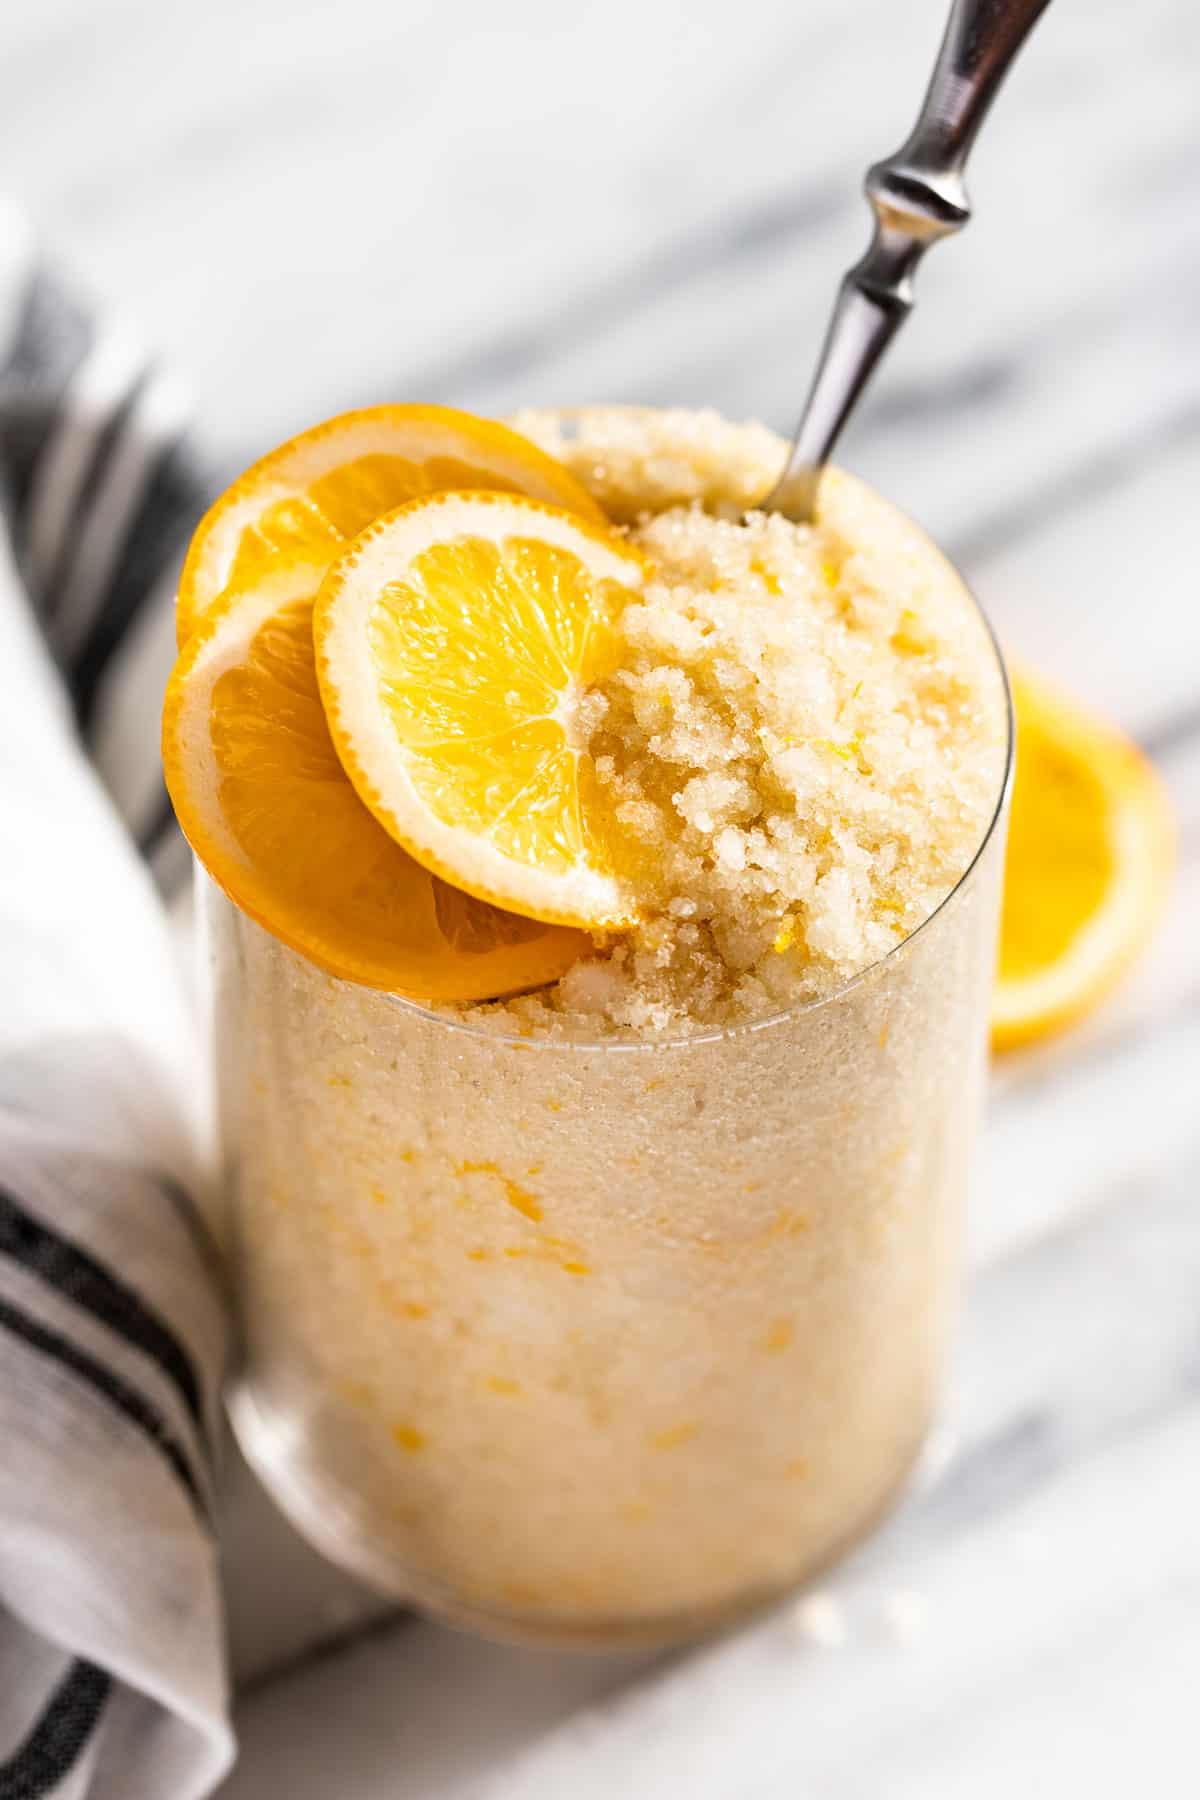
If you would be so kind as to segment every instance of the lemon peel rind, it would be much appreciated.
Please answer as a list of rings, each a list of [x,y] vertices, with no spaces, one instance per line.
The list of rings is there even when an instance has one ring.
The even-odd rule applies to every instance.
[[[514,482],[519,488],[598,524],[606,522],[602,508],[572,473],[548,453],[506,425],[452,408],[414,403],[395,403],[346,411],[286,440],[253,462],[210,506],[194,531],[180,575],[176,604],[177,643],[181,647],[226,589],[241,533],[270,506],[295,496],[304,486],[359,456],[375,453],[405,455],[417,460],[440,457],[469,462],[474,451],[481,457],[480,475],[490,471]],[[423,436],[423,443],[403,444],[404,434]]]

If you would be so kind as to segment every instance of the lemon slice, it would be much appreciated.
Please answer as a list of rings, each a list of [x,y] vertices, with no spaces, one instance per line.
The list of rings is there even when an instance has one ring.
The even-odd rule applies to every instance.
[[[338,977],[423,998],[464,1001],[498,997],[557,979],[591,944],[584,936],[504,913],[444,885],[413,860],[376,823],[346,778],[332,746],[318,692],[312,648],[311,606],[323,572],[321,565],[284,564],[268,573],[250,591],[233,591],[212,608],[184,647],[168,684],[164,706],[163,755],[167,784],[184,834],[216,882],[243,910],[290,946]]]
[[[280,558],[329,563],[368,523],[414,497],[457,488],[500,490],[528,494],[602,523],[604,514],[586,490],[561,464],[509,428],[437,405],[380,405],[340,415],[292,439],[256,462],[214,504],[195,531],[181,575],[176,608],[177,638],[181,645],[204,613],[230,584],[245,589]]]
[[[1016,768],[1004,890],[998,984],[993,998],[993,1043],[1001,1049],[1045,1035],[1090,1009],[1110,990],[1142,948],[1160,912],[1170,881],[1174,836],[1168,800],[1156,771],[1131,742],[1026,672],[1013,676],[1017,732]]]
[[[428,868],[477,897],[545,921],[598,928],[628,923],[631,915],[616,875],[613,826],[599,801],[577,701],[611,655],[613,619],[645,586],[649,563],[622,539],[551,507],[508,495],[453,493],[410,505],[369,527],[329,570],[313,613],[318,675],[330,729],[343,765],[365,803],[391,836]]]

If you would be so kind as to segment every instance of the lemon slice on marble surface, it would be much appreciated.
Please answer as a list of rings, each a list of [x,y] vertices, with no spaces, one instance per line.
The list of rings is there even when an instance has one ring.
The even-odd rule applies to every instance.
[[[416,497],[455,488],[499,490],[531,495],[602,523],[603,513],[585,489],[560,463],[511,429],[460,411],[434,405],[382,405],[340,415],[295,437],[257,461],[214,503],[195,531],[180,579],[176,610],[177,638],[181,645],[210,606],[231,584],[244,589],[281,558],[328,563],[375,518]]]
[[[163,756],[167,784],[184,834],[218,885],[253,919],[332,974],[364,984],[429,999],[465,1001],[498,997],[556,980],[590,945],[589,938],[498,910],[445,885],[412,859],[375,821],[344,774],[331,741],[317,686],[312,645],[312,603],[325,569],[319,564],[280,564],[246,590],[233,590],[210,609],[184,647],[169,682],[164,705]]]
[[[1143,947],[1159,916],[1169,884],[1175,842],[1169,803],[1157,772],[1133,743],[1029,672],[1013,673],[1017,752],[1003,903],[998,979],[993,1001],[992,1030],[995,1047],[1006,1048],[1046,1035],[1089,1010],[1111,990]]]
[[[613,620],[644,587],[650,568],[644,556],[615,534],[550,506],[508,495],[452,493],[404,507],[366,530],[328,572],[313,613],[318,676],[332,736],[343,764],[363,800],[391,836],[429,869],[476,897],[549,922],[602,929],[630,922],[616,874],[612,822],[598,796],[578,700],[611,655]]]

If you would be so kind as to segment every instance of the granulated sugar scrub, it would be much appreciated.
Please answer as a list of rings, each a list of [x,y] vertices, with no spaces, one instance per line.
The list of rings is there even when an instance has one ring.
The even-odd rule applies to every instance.
[[[409,492],[384,491],[379,445],[367,498],[349,445],[341,532],[298,573],[295,537],[256,525],[255,568],[237,542],[200,546],[188,606],[204,613],[177,671],[178,760],[210,758],[177,799],[185,827],[223,892],[206,885],[229,1189],[227,1231],[247,1346],[233,1412],[241,1441],[283,1506],[318,1545],[383,1588],[495,1633],[601,1644],[686,1637],[799,1581],[860,1535],[901,1486],[929,1424],[957,1292],[961,1212],[982,1071],[996,930],[1010,724],[1003,675],[987,628],[955,572],[917,529],[849,475],[828,473],[813,527],[751,512],[786,454],[773,434],[703,414],[603,409],[518,417],[514,431],[405,454]],[[240,761],[229,745],[272,713],[278,681],[289,742]],[[287,447],[297,487],[332,478]]]
[[[654,563],[655,577],[619,620],[616,670],[588,695],[589,743],[601,795],[635,850],[640,925],[524,1008],[534,1018],[547,1008],[641,1031],[680,1031],[747,1020],[830,991],[885,955],[934,911],[970,862],[994,809],[1008,726],[993,646],[960,581],[917,530],[849,476],[829,475],[821,524],[801,529],[779,516],[740,514],[745,497],[759,495],[779,461],[779,443],[762,429],[731,426],[712,415],[608,412],[585,415],[571,443],[563,443],[555,420],[527,414],[521,427],[561,455],[603,499]]]

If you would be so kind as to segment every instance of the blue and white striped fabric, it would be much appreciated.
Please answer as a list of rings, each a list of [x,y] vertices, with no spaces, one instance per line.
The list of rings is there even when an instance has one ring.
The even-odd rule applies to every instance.
[[[157,712],[171,653],[171,593],[180,552],[205,496],[187,445],[180,395],[118,330],[84,307],[37,258],[18,217],[0,216],[0,1800],[187,1800],[210,1792],[232,1759],[213,1512],[213,1457],[229,1318],[200,1212],[209,1159],[193,1024],[162,903],[145,858],[167,882],[186,866],[157,767]]]

